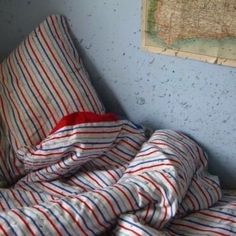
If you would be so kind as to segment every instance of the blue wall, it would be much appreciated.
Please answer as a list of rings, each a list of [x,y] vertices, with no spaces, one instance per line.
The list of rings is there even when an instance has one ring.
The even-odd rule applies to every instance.
[[[52,13],[61,13],[67,17],[74,33],[80,44],[80,50],[88,67],[92,80],[105,104],[110,110],[125,114],[135,122],[140,122],[155,129],[166,128],[177,129],[185,132],[193,137],[206,148],[209,155],[209,165],[211,172],[220,175],[221,180],[225,187],[236,187],[236,78],[236,68],[225,67],[201,62],[147,53],[140,49],[140,25],[141,1],[134,0],[33,0],[0,0],[0,27],[1,31],[0,44],[0,59],[7,55],[21,40],[28,33],[46,16]]]

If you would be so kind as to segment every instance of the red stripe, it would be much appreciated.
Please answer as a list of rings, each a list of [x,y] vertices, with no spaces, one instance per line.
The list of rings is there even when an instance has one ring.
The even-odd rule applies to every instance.
[[[146,196],[141,192],[138,192],[138,194],[142,196],[144,198],[149,202],[147,206],[145,212],[146,210],[146,213],[144,217],[143,218],[144,221],[146,222],[148,214],[149,214],[149,210],[151,209],[152,201],[152,199],[151,199]]]
[[[73,180],[72,178],[68,181],[72,183],[77,187],[81,188],[84,192],[88,191],[85,187],[80,184],[75,181],[77,180]]]
[[[111,172],[110,170],[106,170],[108,175],[112,177],[114,181],[117,181],[117,177],[116,179],[115,177]]]
[[[48,138],[41,143],[41,144],[43,147],[44,143],[48,143],[49,141],[56,140],[60,139],[67,138],[79,135],[83,135],[85,134],[90,135],[92,136],[93,134],[95,138],[97,133],[97,135],[100,134],[114,134],[118,132],[118,130],[112,131],[107,131],[101,130],[103,131],[97,131],[91,132],[93,131],[88,132],[84,131],[85,132],[80,131],[61,136],[57,136],[50,138]],[[65,132],[68,133],[68,132],[69,131]],[[102,138],[100,137],[99,137],[97,138]],[[38,144],[39,146],[40,144],[40,143]],[[52,133],[51,135],[53,135]]]
[[[142,171],[143,173],[143,170],[152,169],[156,167],[158,167],[163,166],[163,167],[167,166],[176,167],[171,163],[172,164],[165,163],[160,164],[153,165],[146,167],[142,167],[138,169],[125,172],[128,174],[132,174]],[[180,164],[177,162],[176,162],[176,163]],[[174,162],[173,159],[172,161]]]
[[[175,146],[174,147],[172,142],[172,145],[167,143],[167,142],[165,139],[164,141],[160,140],[157,138],[157,141],[154,140],[148,143],[158,145],[160,145],[168,148],[183,158],[185,161],[189,163],[189,161],[184,154],[183,156],[180,151]],[[182,145],[182,143],[175,141],[179,144]]]
[[[51,87],[52,87],[54,92],[55,92],[57,96],[60,100],[63,106],[67,113],[68,115],[69,111],[68,111],[63,99],[61,97],[58,91],[52,82],[49,75],[47,73],[45,69],[37,55],[35,51],[35,49],[33,49],[32,45],[29,39],[29,37],[26,42],[28,42],[28,44],[30,48],[29,48],[36,59],[38,64],[41,66],[39,67],[43,70],[45,77],[46,75],[47,82],[49,82]],[[53,120],[55,124],[57,120],[56,119],[53,114],[52,117]],[[51,114],[51,110],[49,108],[49,110]],[[43,77],[42,79],[44,79]]]
[[[71,59],[71,57],[69,53],[68,54],[64,44],[63,40],[61,40],[61,38],[58,33],[57,30],[56,26],[55,28],[55,23],[52,17],[50,17],[50,18],[52,22],[52,24],[56,34],[58,35],[56,36],[58,37],[54,39],[56,40],[58,38],[61,42],[65,52],[74,66],[74,68],[79,75],[82,80],[83,80],[84,84],[89,92],[89,98],[91,97],[93,101],[93,102],[95,105],[98,112],[100,111],[99,107],[95,98],[94,97],[94,93],[90,91],[89,86],[87,84],[88,82],[84,80],[83,76],[80,73],[80,72],[77,67],[76,64],[75,64],[73,59]],[[75,94],[77,93],[74,90],[73,86],[70,88],[72,88]]]
[[[122,139],[121,144],[124,143],[128,146],[129,146],[136,150],[141,147],[139,145],[135,146],[134,145],[130,143],[125,140],[123,140]]]
[[[198,156],[203,167],[204,166],[205,168],[206,164],[206,160],[202,160],[202,156],[204,156],[200,154],[203,154],[199,152],[201,151],[202,152],[202,149],[198,150],[200,149],[199,148],[197,145],[197,148]]]
[[[146,213],[144,217],[144,221],[146,222],[147,220],[148,214],[149,216],[149,212],[151,208],[151,205],[153,204],[148,204],[146,211]]]
[[[27,137],[29,137],[29,133],[28,135],[27,130],[25,126],[24,127],[24,122],[22,121],[20,113],[18,109],[18,106],[15,104],[14,99],[12,99],[11,93],[9,91],[7,86],[5,86],[5,91],[6,89],[9,96],[9,98],[11,102],[14,107],[14,111],[16,111],[18,118],[17,116],[17,121],[19,121],[19,122],[23,128],[21,131],[25,132]],[[9,119],[6,117],[6,112],[4,108],[5,108],[2,101],[2,99],[0,96],[1,103],[2,107],[1,105],[3,111],[5,122],[6,123],[9,130],[11,130],[11,129],[8,122]],[[8,66],[9,67],[11,68],[11,72],[14,73],[14,72],[11,65],[10,60],[9,58],[6,62]],[[1,71],[1,75],[3,79],[5,78],[2,70],[2,68],[0,65]],[[18,82],[17,76],[16,78],[14,74],[15,79],[16,79],[16,81]],[[17,82],[18,88],[19,88],[19,84]],[[13,83],[15,82],[14,80]],[[15,137],[14,138],[15,140]]]
[[[67,79],[67,83],[70,84],[71,88],[74,90],[73,86],[71,85],[70,81],[66,75],[66,74],[63,70],[60,63],[58,61],[56,57],[53,53],[52,50],[47,41],[45,38],[44,33],[42,31],[40,26],[39,25],[38,29],[42,39],[43,39],[44,42],[47,47],[48,51],[52,54],[51,55],[54,59],[54,60],[56,63],[58,67],[62,73],[65,79]],[[82,103],[81,102],[78,96],[79,95],[75,93],[78,101],[79,102],[82,109],[83,110],[85,110]],[[66,106],[63,101],[63,100],[60,96],[59,94],[59,97],[61,100],[68,115],[69,113],[69,111],[68,111]]]
[[[218,200],[221,199],[221,195],[222,193],[220,188],[215,186],[215,184],[211,179],[207,179],[209,178],[205,176],[204,179],[209,185],[210,183],[210,186],[214,188],[217,195]]]
[[[212,214],[204,212],[197,212],[197,214],[208,216],[214,219],[213,220],[213,221],[217,221],[217,224],[219,219],[222,220],[232,222],[232,223],[236,223],[236,220],[229,219],[221,216],[219,216],[217,215],[222,213],[220,213]]]
[[[65,195],[53,189],[41,182],[37,183],[41,185],[44,187],[48,190],[49,190],[53,193],[61,196],[63,196]]]
[[[146,157],[155,153],[160,153],[160,149],[159,149],[156,147],[154,147],[156,150],[148,152],[149,153],[143,152],[141,153],[143,154],[138,154],[137,157]]]
[[[192,182],[194,182],[196,184],[199,190],[203,195],[205,198],[207,203],[207,207],[208,206],[212,205],[210,204],[208,199],[205,193],[203,187],[202,189],[200,185],[199,187],[199,185],[195,179],[194,177],[192,180]]]
[[[130,232],[132,232],[132,236],[134,235],[141,236],[142,236],[142,235],[131,229],[124,226],[120,223],[118,223],[117,226],[119,226],[119,227],[124,229]],[[130,233],[129,236],[131,236]],[[122,233],[122,232],[121,231],[121,233]]]
[[[0,202],[1,211],[5,211],[6,209],[3,205],[1,201]]]
[[[64,152],[68,150],[66,148],[63,149],[66,149],[61,152],[51,152],[51,154],[48,150],[46,151],[40,151],[44,153],[42,154],[38,153],[37,150],[35,152],[37,153],[31,152],[35,150],[28,150],[28,153],[32,155],[32,156],[36,156],[36,157],[38,156],[43,157],[54,156],[56,159],[55,155],[60,155],[65,154],[66,156],[67,152]],[[73,149],[77,152],[80,152],[81,150],[85,151],[83,150],[100,150],[108,148],[110,146],[105,146],[95,147],[91,148],[93,147],[85,147],[87,148],[81,147],[84,145],[82,144],[79,145],[74,145],[72,146],[76,149]]]
[[[127,168],[126,165],[121,163],[117,164],[118,163],[111,160],[110,159],[106,160],[104,159],[108,156],[109,158],[109,155],[108,155],[99,160],[100,161],[104,162],[106,165],[111,166],[115,168],[118,168],[123,167],[121,168],[126,169]]]
[[[169,179],[170,178],[168,178],[161,172],[159,172],[163,177],[169,184],[174,190],[176,194],[176,198],[178,195],[178,193],[175,187],[171,182]]]
[[[135,210],[135,208],[130,200],[128,194],[127,196],[126,192],[121,189],[118,185],[114,185],[113,188],[115,188],[119,190],[125,197],[127,200],[127,201],[129,204],[131,208],[130,210]]]
[[[121,130],[125,131],[129,132],[128,133],[136,135],[140,135],[141,134],[139,130],[134,130],[133,128],[129,129],[129,126],[128,128],[124,128]]]
[[[187,194],[186,196],[187,198],[190,202],[192,206],[193,211],[194,210],[198,210],[199,208],[195,206],[195,205],[190,196]]]
[[[11,128],[8,121],[9,121],[8,117],[9,118],[5,109],[4,110],[3,100],[2,102],[2,98],[0,95],[0,99],[2,107],[3,112],[3,116],[5,120],[6,125],[7,123],[8,130],[11,130]],[[18,149],[18,143],[16,141],[16,137],[14,136],[12,136],[10,137],[14,139],[10,141],[14,141],[14,147],[15,145]],[[16,167],[18,166],[14,166],[17,173],[15,174],[19,174],[20,172],[18,168]],[[18,86],[19,88],[18,80],[16,80]],[[12,72],[14,71],[12,70],[11,70]],[[1,65],[0,67],[1,69]]]
[[[23,205],[20,200],[19,201],[14,192],[14,190],[10,189],[9,189],[9,191],[12,195],[14,199],[19,205],[21,207],[23,207]]]
[[[86,172],[84,172],[84,175],[89,177],[87,178],[89,178],[94,182],[100,187],[102,188],[103,186],[93,177],[88,173]]]
[[[117,214],[116,212],[111,201],[104,195],[100,192],[96,191],[95,191],[97,194],[104,198],[112,210],[114,216],[118,216],[118,212]]]
[[[3,175],[5,178],[8,184],[9,184],[9,180],[11,179],[10,174],[8,170],[7,163],[9,159],[10,154],[9,156],[8,154],[8,157],[6,157],[3,151],[3,148],[1,148],[0,151],[0,162],[1,168],[0,166],[0,171],[2,171]]]
[[[42,130],[42,126],[39,120],[37,115],[34,112],[31,106],[32,104],[30,105],[29,101],[30,100],[25,97],[25,95],[24,90],[22,90],[18,83],[18,79],[16,79],[18,86],[19,90],[21,93],[22,97],[23,97],[26,104],[32,115],[39,125]],[[19,49],[19,47],[16,51],[15,56],[17,60],[19,60],[24,66],[24,63],[23,63]],[[29,140],[32,145],[34,144],[29,135],[27,135],[28,140]],[[15,78],[17,78],[18,78],[14,72],[13,69],[12,71],[14,74]],[[17,54],[20,57],[20,61],[19,59],[19,58],[17,59]],[[44,135],[46,135],[45,133]],[[10,58],[9,59],[10,61]]]
[[[11,211],[13,214],[14,212],[16,216],[17,215],[19,219],[23,222],[26,227],[31,234],[31,235],[35,235],[30,226],[29,225],[22,216],[18,213],[17,212],[15,209],[12,209]]]
[[[200,229],[200,227],[197,228],[193,226],[182,224],[184,223],[178,223],[172,222],[172,226],[173,225],[189,228],[195,230],[198,232],[202,231],[203,232],[210,232],[215,234],[213,235],[228,236],[230,235],[227,234],[219,233],[219,232],[207,229]]]
[[[116,153],[116,152],[120,152],[119,150],[115,149],[110,150],[110,152],[116,156],[126,161],[125,162],[129,162],[130,160],[129,158],[126,158],[120,154]],[[124,153],[122,153],[124,155]],[[115,152],[115,151],[117,151]]]
[[[54,120],[54,114],[53,114],[44,98],[41,94],[41,91],[39,91],[39,87],[37,86],[36,85],[34,81],[35,79],[31,75],[30,72],[25,64],[23,60],[19,49],[17,51],[20,58],[21,62],[24,67],[26,72],[27,72],[28,76],[28,77],[33,85],[35,89],[33,90],[35,91],[31,91],[36,95],[38,94],[38,95],[40,99],[40,101],[42,101],[44,105],[44,109],[46,107],[49,112],[51,117],[53,117]],[[37,121],[39,125],[44,137],[46,136],[46,133],[45,133],[41,123],[36,115],[37,119]]]
[[[164,212],[164,216],[163,218],[160,222],[159,224],[159,228],[161,228],[162,225],[167,216],[167,209],[166,198],[158,185],[150,179],[142,175],[140,177],[151,183],[160,193],[162,195],[163,201],[163,209],[164,207],[163,211],[164,210],[163,214]],[[161,207],[161,203],[160,201],[160,205]]]
[[[84,201],[80,198],[76,198],[85,205],[90,211],[90,212],[93,216],[99,225],[103,227],[105,229],[107,229],[107,227],[99,221],[99,220],[93,208],[92,208]],[[97,207],[99,206],[94,205]]]
[[[69,213],[68,214],[76,225],[77,225],[80,230],[84,235],[88,235],[84,230],[77,219],[76,220],[76,216],[75,218],[72,213],[59,202],[55,204],[58,204],[65,212]],[[80,233],[79,234],[80,236]]]
[[[8,235],[10,235],[4,230],[6,229],[4,229],[2,224],[0,224],[0,229],[2,230],[3,234],[7,236]]]
[[[52,225],[55,230],[56,230],[57,234],[63,236],[57,227],[54,223],[48,216],[45,212],[38,207],[34,207],[34,205],[32,208],[38,211],[43,214],[50,223],[50,224],[47,225]]]

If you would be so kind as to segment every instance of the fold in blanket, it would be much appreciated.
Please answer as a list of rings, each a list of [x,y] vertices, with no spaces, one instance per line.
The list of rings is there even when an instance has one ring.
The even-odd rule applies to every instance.
[[[221,192],[217,178],[206,173],[207,158],[202,149],[192,140],[183,134],[178,132],[167,130],[156,131],[147,141],[143,129],[127,120],[118,120],[114,119],[104,120],[100,117],[98,121],[94,120],[83,122],[61,123],[58,129],[53,130],[48,137],[35,147],[25,147],[18,151],[18,160],[21,164],[21,171],[25,176],[18,181],[13,188],[1,190],[0,195],[0,233],[4,235],[97,235],[109,231],[109,235],[160,235],[166,231],[172,220],[182,217],[191,212],[210,207],[221,198]]]

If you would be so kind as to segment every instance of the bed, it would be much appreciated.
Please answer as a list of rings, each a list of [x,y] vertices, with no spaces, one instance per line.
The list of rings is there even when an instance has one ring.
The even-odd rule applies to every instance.
[[[0,103],[2,108],[0,112],[1,121],[0,132],[0,180],[8,186],[0,189],[0,235],[236,235],[236,193],[232,191],[222,191],[217,177],[207,172],[207,155],[196,142],[183,133],[171,130],[157,130],[148,136],[144,127],[110,113],[106,113],[104,107],[91,83],[87,72],[72,40],[70,30],[64,16],[52,15],[37,27],[0,65]]]

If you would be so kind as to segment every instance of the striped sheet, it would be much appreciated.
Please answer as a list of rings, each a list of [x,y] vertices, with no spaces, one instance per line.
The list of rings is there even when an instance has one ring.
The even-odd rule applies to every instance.
[[[5,156],[5,162],[16,162],[14,153],[21,147],[25,145],[35,145],[45,138],[58,121],[64,116],[73,112],[80,111],[90,111],[100,114],[104,112],[104,108],[95,91],[91,83],[87,72],[72,40],[65,17],[54,15],[49,17],[34,30],[0,65],[0,114],[6,127],[6,135],[10,145],[12,145],[13,151],[12,156]],[[12,172],[16,174],[13,179],[22,174],[16,167]],[[7,166],[7,171],[10,172],[10,166]],[[6,176],[9,181],[13,180],[11,179]],[[2,147],[3,150],[8,147]]]
[[[212,207],[192,213],[181,219],[175,219],[168,228],[167,232],[172,235],[204,235],[221,236],[225,236],[236,235],[236,190],[233,194],[225,192],[222,199],[219,201]]]
[[[19,154],[21,159],[25,161],[24,165],[27,175],[19,181],[13,188],[0,191],[0,235],[98,235],[102,233],[109,235],[181,235],[181,230],[174,228],[176,224],[174,218],[182,216],[186,218],[193,208],[186,199],[187,193],[189,198],[197,198],[200,204],[196,207],[201,213],[206,208],[211,208],[221,195],[217,178],[206,173],[206,156],[200,147],[193,141],[181,133],[167,130],[156,131],[147,142],[143,129],[126,120],[113,121],[84,123],[61,127],[42,141],[40,145],[34,148],[26,148]],[[217,229],[220,233],[223,229]],[[212,192],[208,191],[210,187]]]

